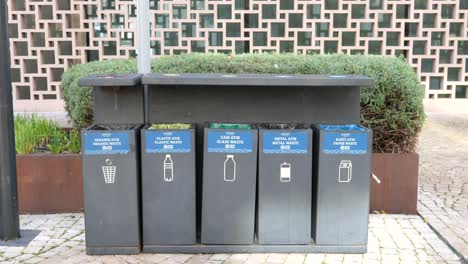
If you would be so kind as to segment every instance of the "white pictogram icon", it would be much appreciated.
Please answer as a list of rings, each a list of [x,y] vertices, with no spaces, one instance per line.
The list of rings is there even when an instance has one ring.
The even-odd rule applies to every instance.
[[[289,163],[283,162],[280,167],[280,181],[283,182],[290,182],[291,180],[291,164]]]
[[[340,162],[339,169],[339,180],[337,180],[341,183],[348,183],[351,181],[352,177],[352,162],[349,160],[343,160]]]
[[[106,185],[107,184],[111,184],[115,183],[116,167],[117,166],[112,166],[112,160],[108,159],[106,159],[105,163],[107,164],[104,166],[102,166],[102,169]]]
[[[226,161],[224,163],[224,180],[228,182],[232,182],[236,180],[236,167],[237,165],[234,159],[234,155],[227,155]]]
[[[174,179],[174,169],[173,162],[172,158],[170,154],[166,154],[166,155],[163,166],[164,168],[164,181],[168,182],[172,182]]]

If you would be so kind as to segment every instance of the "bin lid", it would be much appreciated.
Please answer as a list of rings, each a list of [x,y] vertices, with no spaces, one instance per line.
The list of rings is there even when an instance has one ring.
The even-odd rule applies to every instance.
[[[91,75],[86,77],[80,78],[77,85],[84,87],[106,87],[129,86],[135,86],[141,84],[141,79],[143,75],[141,74],[97,74]]]
[[[368,87],[374,85],[374,80],[368,77],[355,75],[311,75],[271,74],[192,74],[148,74],[143,76],[141,83],[151,85],[193,85],[208,86],[212,85],[235,86],[288,86],[317,87],[332,86],[341,87],[345,86],[354,87]]]

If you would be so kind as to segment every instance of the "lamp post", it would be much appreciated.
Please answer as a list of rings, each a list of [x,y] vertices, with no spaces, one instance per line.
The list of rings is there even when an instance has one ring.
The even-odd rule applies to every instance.
[[[12,93],[10,65],[10,57],[7,27],[7,11],[6,0],[0,0],[0,93],[0,240],[10,240],[19,238],[20,234],[19,229],[18,197],[17,192],[16,159],[13,116]]]

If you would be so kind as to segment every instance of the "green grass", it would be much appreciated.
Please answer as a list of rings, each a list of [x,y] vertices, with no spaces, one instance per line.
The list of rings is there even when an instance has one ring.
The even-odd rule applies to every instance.
[[[17,154],[26,154],[47,153],[49,152],[53,154],[70,153],[79,153],[81,146],[79,134],[80,133],[75,130],[68,132],[60,128],[58,124],[43,117],[39,117],[35,115],[28,116],[24,115],[17,115],[15,118],[15,141]]]

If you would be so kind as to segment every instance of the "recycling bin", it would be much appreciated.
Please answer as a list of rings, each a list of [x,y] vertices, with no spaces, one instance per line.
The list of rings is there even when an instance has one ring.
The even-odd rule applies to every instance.
[[[94,125],[82,133],[83,151],[83,177],[86,244],[88,254],[125,254],[138,253],[140,246],[139,203],[139,138],[139,130],[138,126],[121,127],[117,126],[104,126]]]
[[[259,125],[258,190],[258,240],[260,244],[311,244],[311,239],[312,168],[312,130],[304,125],[292,124],[286,125],[278,124]]]
[[[211,124],[210,127],[205,127],[204,132],[203,173],[201,243],[206,244],[252,244],[254,240],[255,207],[256,193],[257,161],[257,146],[258,132],[256,128],[248,125],[223,125]]]
[[[159,245],[180,245],[196,243],[196,196],[195,179],[195,126],[187,124],[155,124],[142,129],[142,208],[143,248]]]
[[[349,125],[319,125],[314,127],[314,151],[313,196],[313,237],[318,245],[349,245],[360,246],[367,245],[368,233],[369,205],[372,149],[372,131],[362,126],[353,124]]]
[[[80,79],[78,85],[93,88],[93,95],[94,125],[82,131],[82,155],[85,225],[86,253],[93,255],[116,254],[135,254],[140,252],[141,244],[140,231],[140,127],[144,120],[143,97],[143,88],[141,84],[141,75],[135,74],[102,74],[87,77]]]

